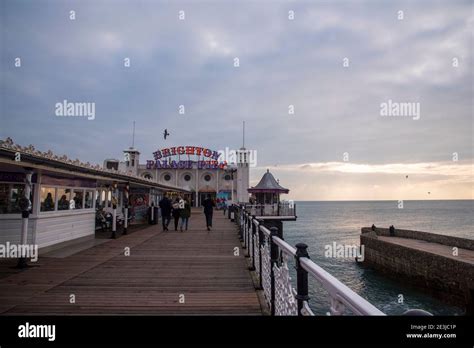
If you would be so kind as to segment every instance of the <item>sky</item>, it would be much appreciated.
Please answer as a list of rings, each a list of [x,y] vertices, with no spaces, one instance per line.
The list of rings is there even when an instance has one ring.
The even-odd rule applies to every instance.
[[[149,1],[50,1],[0,0],[1,47],[0,138],[10,137],[17,143],[99,164],[106,158],[123,158],[122,151],[132,144],[132,124],[136,122],[135,147],[140,150],[143,164],[156,149],[181,145],[200,145],[213,149],[239,149],[242,145],[242,121],[246,123],[245,146],[257,152],[257,163],[251,170],[251,185],[255,185],[267,168],[291,191],[285,198],[300,200],[473,199],[473,29],[474,18],[472,1]],[[95,104],[95,117],[61,117],[56,114],[56,104],[64,101]],[[403,116],[384,116],[380,109],[389,103],[413,103],[420,111],[415,116],[406,110]],[[165,141],[162,135],[165,128],[171,134]],[[179,105],[184,105],[185,113],[180,115]]]

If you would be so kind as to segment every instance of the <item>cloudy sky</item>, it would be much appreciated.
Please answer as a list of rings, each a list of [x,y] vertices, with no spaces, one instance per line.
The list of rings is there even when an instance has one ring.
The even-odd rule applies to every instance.
[[[0,3],[1,37],[1,138],[12,137],[14,142],[100,164],[104,158],[122,158],[122,150],[131,145],[132,123],[136,121],[136,146],[142,153],[142,162],[152,158],[152,152],[159,148],[177,145],[202,145],[213,149],[240,148],[242,121],[246,122],[246,146],[257,151],[257,167],[250,170],[253,185],[268,167],[283,185],[291,189],[289,198],[307,200],[408,199],[473,199],[473,1],[187,1],[18,1],[4,0]],[[95,119],[55,116],[55,104],[62,101],[95,103]],[[381,104],[390,101],[397,103],[419,103],[419,119],[409,116],[381,116]],[[171,134],[165,142],[161,135],[166,127]],[[185,105],[185,114],[179,114],[179,105]],[[128,57],[131,66],[123,66]]]

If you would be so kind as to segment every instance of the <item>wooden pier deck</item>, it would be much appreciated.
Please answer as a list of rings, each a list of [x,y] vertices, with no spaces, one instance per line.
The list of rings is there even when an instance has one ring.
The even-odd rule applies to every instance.
[[[170,232],[161,232],[161,225],[154,225],[115,240],[108,241],[66,257],[41,257],[34,267],[15,274],[8,274],[0,280],[0,314],[5,315],[130,315],[262,315],[262,310],[238,238],[236,226],[223,216],[222,212],[216,211],[214,215],[214,229],[209,233],[205,228],[205,220],[201,210],[193,210],[189,230],[183,233],[174,231],[170,222]],[[240,248],[240,256],[234,256],[234,247]],[[130,256],[125,256],[125,249],[130,247]],[[71,295],[75,296],[75,303],[70,303]]]

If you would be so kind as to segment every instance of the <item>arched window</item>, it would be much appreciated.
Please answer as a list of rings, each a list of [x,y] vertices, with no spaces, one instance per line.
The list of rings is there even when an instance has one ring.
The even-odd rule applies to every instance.
[[[143,177],[147,179],[153,179],[152,175],[150,173],[146,173],[142,175],[144,176]]]

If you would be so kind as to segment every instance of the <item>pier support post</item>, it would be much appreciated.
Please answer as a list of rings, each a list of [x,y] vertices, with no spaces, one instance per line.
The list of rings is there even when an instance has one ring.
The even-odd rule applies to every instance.
[[[273,236],[281,237],[280,232],[277,227],[270,227],[270,236],[269,240],[270,244],[270,272],[271,294],[271,298],[270,302],[271,310],[271,315],[274,316],[275,314],[275,282],[274,265],[278,264],[280,254],[279,251],[278,245],[273,242]]]
[[[309,258],[309,255],[307,251],[308,246],[304,243],[299,243],[295,245],[297,250],[296,252],[295,259],[297,275],[297,293],[296,297],[298,309],[298,316],[302,316],[302,310],[304,306],[304,302],[309,300],[308,291],[308,272],[302,268],[300,262],[300,258],[303,257]]]

